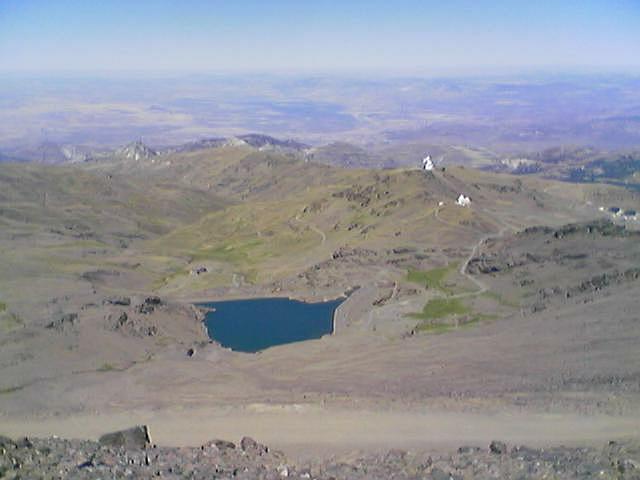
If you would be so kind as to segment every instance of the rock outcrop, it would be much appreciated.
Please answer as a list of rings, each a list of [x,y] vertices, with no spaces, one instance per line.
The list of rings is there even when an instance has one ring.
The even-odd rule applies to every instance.
[[[560,447],[537,449],[520,446],[510,448],[503,442],[493,441],[488,448],[462,447],[452,454],[439,456],[395,450],[384,453],[354,456],[341,460],[317,460],[300,463],[291,462],[281,453],[270,449],[245,436],[240,442],[239,448],[231,442],[216,439],[196,448],[158,447],[151,445],[146,427],[135,428],[105,435],[98,442],[55,438],[14,440],[0,436],[0,478],[63,478],[86,479],[102,478],[237,479],[348,479],[412,479],[439,480],[489,478],[537,479],[542,478],[585,479],[591,478],[628,480],[640,477],[640,444],[633,442],[618,443],[610,442],[602,448],[577,448]]]
[[[99,443],[102,445],[112,447],[122,447],[132,449],[143,448],[151,443],[148,427],[145,424],[141,426],[136,426],[128,429],[105,434],[99,438]]]
[[[130,160],[138,161],[144,159],[148,159],[156,156],[158,153],[150,148],[146,145],[140,141],[136,141],[129,144],[116,151],[116,155],[123,158]]]

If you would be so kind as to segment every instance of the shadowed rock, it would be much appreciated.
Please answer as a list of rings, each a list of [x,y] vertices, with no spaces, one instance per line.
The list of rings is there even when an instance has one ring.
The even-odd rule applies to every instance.
[[[491,453],[499,455],[506,454],[507,452],[507,447],[505,443],[504,442],[496,441],[492,441],[489,447]]]
[[[148,427],[145,425],[140,426],[136,426],[128,429],[105,434],[99,438],[99,443],[106,446],[132,448],[143,448],[151,443]]]
[[[265,446],[257,442],[253,439],[249,437],[243,437],[240,442],[240,446],[243,451],[253,453],[260,455],[268,452],[268,448]]]
[[[145,297],[144,301],[137,307],[138,313],[147,314],[153,313],[158,306],[162,305],[162,301],[160,297],[155,296]]]
[[[62,314],[47,324],[45,328],[61,331],[67,327],[75,325],[78,319],[78,313],[65,313],[67,314]]]
[[[129,297],[121,296],[109,296],[111,297],[107,297],[103,300],[103,304],[108,304],[124,306],[128,306],[131,304],[131,300]]]

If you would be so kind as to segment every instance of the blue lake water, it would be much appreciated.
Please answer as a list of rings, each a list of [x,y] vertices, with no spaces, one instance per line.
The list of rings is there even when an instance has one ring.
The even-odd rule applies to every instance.
[[[308,303],[282,298],[263,298],[202,303],[200,306],[216,309],[206,314],[205,322],[210,337],[224,346],[236,351],[247,352],[256,352],[277,345],[319,338],[333,332],[333,315],[335,310],[345,299],[341,299],[318,303]]]

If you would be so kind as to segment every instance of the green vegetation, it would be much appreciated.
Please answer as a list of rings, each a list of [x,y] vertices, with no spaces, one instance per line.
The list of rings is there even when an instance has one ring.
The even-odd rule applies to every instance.
[[[25,387],[23,386],[16,386],[12,387],[0,388],[0,395],[4,394],[8,394],[13,393],[17,391],[21,390]]]
[[[2,313],[2,310],[0,310],[0,331],[4,332],[6,333],[23,326],[24,322],[22,318],[18,315],[12,312],[8,312]]]
[[[412,314],[413,317],[424,320],[430,320],[443,318],[452,315],[463,315],[469,313],[471,310],[458,299],[436,298],[429,301],[423,308],[422,312]]]
[[[472,314],[472,310],[459,299],[453,298],[436,298],[429,301],[423,308],[422,312],[409,315],[422,321],[416,327],[416,331],[435,334],[439,334],[447,332],[454,329],[467,328],[477,324],[481,321],[495,319],[497,316],[478,313]],[[447,317],[467,315],[463,322],[445,320]]]
[[[100,366],[97,370],[97,371],[102,372],[107,372],[116,370],[116,369],[112,364],[108,363],[104,363],[104,364]]]
[[[151,287],[153,291],[157,291],[166,286],[177,279],[181,277],[185,277],[189,275],[188,270],[180,269],[175,271],[164,277],[156,279],[152,284]]]
[[[473,313],[472,309],[463,303],[460,299],[454,298],[435,298],[428,301],[420,313],[413,313],[409,315],[422,321],[416,327],[416,331],[420,332],[436,334],[444,333],[453,330],[471,327],[483,321],[494,320],[499,316],[480,313]],[[446,319],[453,316],[464,316],[464,318],[458,319]]]
[[[410,269],[406,277],[408,281],[422,285],[426,288],[437,289],[449,294],[453,293],[445,284],[445,280],[448,275],[456,270],[458,266],[457,262],[454,263],[451,263],[445,266],[425,271]]]
[[[0,301],[0,313],[6,311],[7,308],[7,304],[3,302]]]
[[[241,264],[250,262],[251,258],[251,252],[263,243],[257,239],[252,239],[242,243],[221,245],[213,248],[200,250],[193,255],[194,260],[216,260],[223,261],[235,264]]]

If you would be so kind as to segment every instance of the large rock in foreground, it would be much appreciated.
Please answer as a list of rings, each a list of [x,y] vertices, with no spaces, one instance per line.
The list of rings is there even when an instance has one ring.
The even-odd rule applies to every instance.
[[[99,438],[99,443],[105,446],[116,447],[121,447],[134,449],[139,448],[143,448],[151,443],[148,427],[145,425],[140,426],[136,426],[128,429],[105,434]]]

